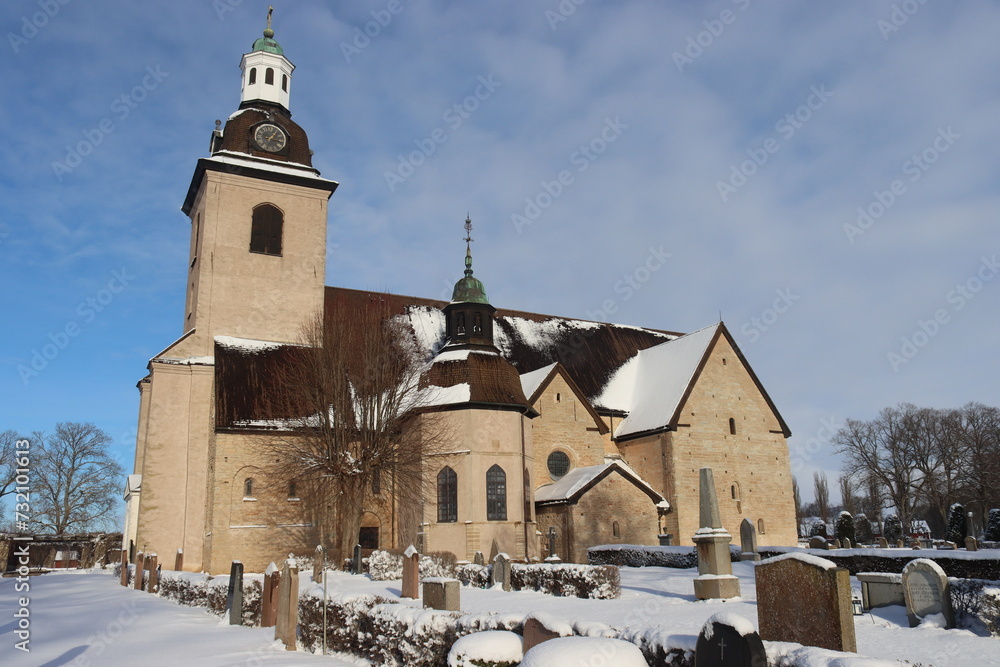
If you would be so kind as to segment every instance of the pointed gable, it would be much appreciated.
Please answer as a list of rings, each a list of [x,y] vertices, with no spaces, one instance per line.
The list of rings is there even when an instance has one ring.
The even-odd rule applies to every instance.
[[[653,503],[668,507],[666,500],[622,461],[610,461],[603,464],[576,468],[554,483],[539,487],[535,492],[535,501],[537,505],[570,504],[576,503],[586,492],[612,473],[617,473],[629,481],[649,496]]]
[[[521,380],[525,395],[528,399],[529,406],[535,407],[542,395],[557,375],[561,377],[578,401],[592,418],[598,432],[602,435],[606,434],[609,429],[588,398],[582,391],[561,363],[557,362],[537,370],[521,375]]]

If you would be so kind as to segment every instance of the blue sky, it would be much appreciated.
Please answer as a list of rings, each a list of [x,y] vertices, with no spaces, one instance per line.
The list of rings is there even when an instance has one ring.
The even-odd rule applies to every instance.
[[[812,494],[812,470],[827,470],[832,484],[841,465],[828,444],[830,428],[903,401],[946,408],[973,400],[1000,405],[998,176],[1000,97],[1000,4],[969,1],[803,3],[555,0],[491,3],[382,0],[361,3],[275,2],[275,35],[296,67],[290,95],[294,119],[308,131],[318,169],[341,184],[330,206],[327,284],[444,297],[462,270],[462,223],[468,211],[475,222],[475,267],[496,306],[690,332],[714,322],[721,314],[790,425],[793,461],[807,500]],[[113,435],[117,459],[131,469],[140,378],[149,359],[181,334],[189,223],[179,210],[197,158],[206,155],[211,129],[239,106],[239,60],[263,28],[267,4],[253,0],[154,3],[21,0],[0,7],[0,77],[10,93],[0,109],[0,192],[7,203],[0,219],[0,279],[5,286],[0,352],[0,429],[51,430],[57,421],[92,421]]]

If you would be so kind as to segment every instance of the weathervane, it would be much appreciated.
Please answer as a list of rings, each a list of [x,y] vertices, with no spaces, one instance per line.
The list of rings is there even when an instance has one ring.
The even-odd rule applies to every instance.
[[[472,242],[474,240],[471,238],[472,224],[471,218],[467,212],[467,217],[465,223],[465,227],[467,234],[465,239],[467,242],[467,244]]]

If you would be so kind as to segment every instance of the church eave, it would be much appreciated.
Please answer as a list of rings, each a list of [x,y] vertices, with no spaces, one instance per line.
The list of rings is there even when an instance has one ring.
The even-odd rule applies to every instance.
[[[326,191],[329,198],[340,184],[334,181],[308,176],[298,176],[293,174],[271,171],[263,167],[259,168],[247,166],[241,166],[235,169],[231,166],[208,158],[200,158],[198,162],[181,209],[185,215],[190,215],[206,172],[211,171],[241,175],[269,181],[293,185]]]

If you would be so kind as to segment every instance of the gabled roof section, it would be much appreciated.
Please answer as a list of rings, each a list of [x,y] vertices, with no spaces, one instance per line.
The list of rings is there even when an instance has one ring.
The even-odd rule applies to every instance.
[[[558,363],[553,363],[536,370],[520,375],[523,392],[532,405],[537,399],[537,395],[544,389],[543,385],[548,385]]]
[[[581,390],[566,370],[560,363],[556,362],[540,369],[521,375],[522,387],[530,405],[534,407],[540,397],[550,384],[556,375],[561,376],[584,408],[588,411],[598,430],[603,436],[609,429],[588,398]]]
[[[587,492],[610,474],[617,473],[631,482],[650,497],[653,503],[660,504],[667,501],[630,468],[619,461],[610,461],[599,465],[582,467],[573,469],[558,481],[538,488],[535,492],[535,505],[575,504]]]
[[[532,410],[524,395],[518,374],[511,364],[498,353],[478,350],[445,350],[436,357],[421,376],[421,388],[426,389],[434,387],[442,389],[464,385],[468,403],[489,405],[528,412]],[[437,402],[439,406],[463,404],[451,400]]]

